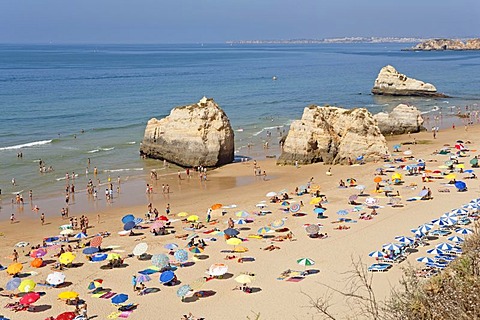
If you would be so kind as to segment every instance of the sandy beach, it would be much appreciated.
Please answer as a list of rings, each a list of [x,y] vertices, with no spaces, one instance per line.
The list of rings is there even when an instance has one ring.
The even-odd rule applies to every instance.
[[[345,272],[352,269],[351,260],[360,258],[367,266],[376,261],[367,255],[393,240],[396,235],[412,236],[410,230],[478,197],[480,188],[477,179],[463,179],[470,174],[457,174],[457,179],[467,182],[468,192],[459,192],[440,175],[423,184],[421,175],[407,176],[404,169],[391,169],[402,174],[404,183],[393,187],[393,193],[399,192],[403,207],[388,206],[389,198],[382,193],[375,193],[376,169],[389,164],[396,167],[413,163],[418,159],[425,159],[427,170],[446,170],[440,167],[450,156],[432,154],[448,144],[453,149],[456,140],[463,140],[470,151],[458,161],[465,163],[465,169],[470,169],[469,160],[480,151],[480,142],[475,138],[480,132],[479,125],[463,128],[441,130],[434,140],[431,132],[387,137],[392,158],[402,158],[408,149],[414,158],[405,162],[376,163],[348,166],[328,166],[321,163],[302,166],[276,166],[275,159],[258,160],[258,166],[267,173],[266,178],[254,175],[254,161],[234,163],[209,172],[207,181],[201,182],[195,171],[189,179],[184,173],[181,181],[175,174],[158,178],[154,183],[154,194],[145,195],[145,183],[153,183],[149,178],[124,184],[118,200],[107,206],[101,194],[96,210],[83,192],[77,194],[70,216],[86,215],[93,227],[88,229],[89,237],[106,230],[112,234],[103,239],[102,248],[110,247],[125,258],[123,267],[111,269],[100,268],[108,262],[90,263],[80,249],[76,250],[78,267],[63,270],[68,285],[58,289],[38,285],[35,292],[46,292],[35,304],[40,312],[22,311],[16,314],[5,308],[0,313],[12,319],[44,319],[75,308],[56,298],[59,292],[75,290],[88,305],[88,315],[103,319],[118,309],[107,299],[93,297],[87,288],[90,281],[97,278],[103,279],[103,287],[129,295],[128,302],[138,304],[137,308],[129,315],[129,319],[179,319],[190,312],[197,317],[208,319],[246,319],[259,312],[261,319],[304,319],[314,317],[316,313],[309,305],[307,294],[313,297],[322,297],[328,292],[324,284],[340,290],[345,289]],[[187,265],[177,269],[175,273],[180,283],[174,286],[166,286],[158,281],[160,273],[152,273],[150,282],[145,282],[146,288],[158,288],[159,291],[140,296],[133,292],[130,278],[135,274],[150,267],[153,263],[128,256],[139,242],[148,243],[148,254],[169,253],[164,244],[175,243],[181,248],[186,248],[188,241],[176,238],[180,234],[193,234],[177,214],[184,211],[199,216],[205,227],[195,231],[201,240],[207,238],[205,251],[196,258],[190,251]],[[44,200],[47,224],[42,226],[39,218],[25,205],[26,214],[17,214],[18,223],[0,222],[1,238],[3,245],[0,249],[0,264],[8,267],[15,243],[26,241],[33,245],[40,244],[43,238],[59,235],[59,226],[69,222],[60,218],[59,211],[63,204],[61,199]],[[143,219],[150,201],[162,216],[168,203],[171,209],[171,224],[174,234],[154,236],[149,232],[149,224],[142,224],[145,229],[135,231],[137,236],[120,236],[117,232],[123,230],[122,218],[127,212]],[[416,259],[442,241],[442,237],[408,256],[406,261],[386,272],[374,274],[374,288],[379,299],[384,299],[397,284],[402,274],[401,266],[411,265],[420,266]],[[339,188],[339,181],[350,179],[366,187],[364,192],[378,200],[378,214],[368,221],[358,219],[361,212],[372,212],[364,206],[354,213],[354,206],[348,204],[349,196],[360,193],[356,188]],[[223,235],[207,232],[217,228],[221,231],[227,228],[227,219],[239,219],[235,214],[243,209],[254,222],[235,226],[241,233],[237,236],[245,240],[240,245],[249,249],[244,253],[230,253],[233,247],[225,242]],[[221,279],[209,279],[198,291],[206,293],[204,297],[189,296],[183,301],[176,294],[178,288],[208,275],[206,272],[213,263],[225,263],[229,272]],[[52,262],[40,268],[30,267],[29,247],[17,248],[24,275],[37,282],[45,280],[57,258],[52,257],[59,249],[50,250],[44,259]],[[311,194],[298,196],[293,192],[297,186],[306,185],[312,179],[326,198],[324,219],[317,219]],[[272,241],[272,237],[259,239],[247,236],[277,220],[283,221],[287,232],[272,231],[271,236],[284,236],[291,230],[295,240]],[[233,279],[243,272],[255,273],[251,294],[232,289],[240,285]],[[351,313],[341,296],[333,294],[332,299],[332,312],[344,319]],[[288,206],[269,202],[268,192],[279,192],[285,188],[291,198]],[[325,240],[308,238],[304,225],[321,223],[320,232],[329,234]],[[290,281],[278,279],[286,269],[298,271],[312,270],[311,274]],[[432,190],[433,200],[406,201],[412,197],[417,197],[424,186]],[[212,223],[205,223],[207,209],[217,202],[228,208],[222,217],[222,209],[212,211]],[[301,202],[305,205],[299,210],[306,215],[295,215],[283,209]],[[296,263],[300,258],[309,258],[316,262],[313,266],[302,267]],[[2,287],[12,278],[3,270],[0,280]],[[257,215],[261,202],[267,205],[263,210],[272,212],[263,216]],[[167,196],[161,192],[161,185],[169,183],[171,191]],[[339,218],[351,218],[356,223],[337,223]],[[18,300],[1,296],[2,305]],[[393,153],[393,145],[402,144],[401,151]],[[388,172],[381,178],[389,181],[393,172]],[[348,230],[335,230],[340,225],[348,226]],[[347,216],[336,214],[340,210],[347,210]],[[271,245],[278,248],[270,251],[263,249]],[[365,197],[361,195],[357,201],[363,203]],[[237,258],[250,258],[240,263]],[[130,205],[144,201],[141,206]],[[451,192],[438,192],[445,188]],[[332,175],[326,174],[330,167]],[[4,289],[0,294],[10,293]]]

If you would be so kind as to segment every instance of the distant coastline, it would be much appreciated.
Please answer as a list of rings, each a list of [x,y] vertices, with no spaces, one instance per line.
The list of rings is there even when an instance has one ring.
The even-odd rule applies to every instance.
[[[338,38],[310,39],[283,39],[261,40],[236,40],[226,41],[227,44],[313,44],[336,43],[417,43],[425,41],[431,38],[402,37],[340,37]]]

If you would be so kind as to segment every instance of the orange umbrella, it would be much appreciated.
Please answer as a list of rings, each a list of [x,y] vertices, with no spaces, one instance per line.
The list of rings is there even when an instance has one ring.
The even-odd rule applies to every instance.
[[[219,203],[217,203],[211,206],[212,211],[213,210],[216,210],[221,208],[223,205]]]
[[[35,258],[35,259],[30,262],[32,263],[30,263],[32,267],[39,268],[43,265],[43,260],[40,258]]]
[[[381,182],[382,180],[382,178],[378,176],[377,175],[374,179],[374,182],[377,183]]]

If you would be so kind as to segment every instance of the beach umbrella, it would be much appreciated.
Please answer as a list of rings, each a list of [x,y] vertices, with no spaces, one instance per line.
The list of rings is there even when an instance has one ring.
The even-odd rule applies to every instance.
[[[136,226],[140,224],[144,221],[142,218],[137,217],[138,218],[136,218],[132,221],[136,224],[134,225]]]
[[[455,165],[455,168],[462,169],[466,168],[465,167],[465,165],[463,164],[459,164]]]
[[[412,244],[414,241],[415,240],[409,237],[401,236],[397,236],[399,237],[395,237],[395,240],[401,243]]]
[[[168,270],[161,273],[159,277],[159,281],[162,283],[167,283],[171,281],[175,278],[175,275],[173,271]]]
[[[162,221],[164,222],[169,221],[169,218],[167,216],[163,215],[162,215],[156,220]]]
[[[226,243],[229,245],[235,246],[241,244],[242,242],[242,240],[238,238],[230,238],[226,240]]]
[[[394,173],[391,177],[392,182],[393,181],[397,180],[401,180],[402,179],[402,175],[399,173],[398,172]]]
[[[82,252],[83,254],[90,255],[98,252],[100,250],[96,247],[88,247],[82,250]]]
[[[30,265],[35,268],[39,268],[43,266],[43,262],[42,258],[35,258],[35,259],[31,261]]]
[[[458,218],[457,218],[453,216],[448,216],[450,217],[445,217],[441,219],[444,220],[447,225],[453,225],[457,223],[458,222]]]
[[[59,258],[59,262],[62,264],[67,265],[73,262],[76,257],[76,255],[71,252],[64,252],[66,253],[62,253]]]
[[[23,265],[19,263],[11,263],[7,268],[6,272],[11,275],[14,275],[19,273],[23,269]]]
[[[30,257],[35,258],[41,258],[47,254],[47,251],[45,249],[41,248],[40,249],[36,249],[34,250],[30,253]]]
[[[51,243],[55,242],[59,240],[59,237],[48,237],[50,238],[46,238],[44,239],[46,243]]]
[[[235,236],[239,234],[239,231],[235,229],[231,228],[228,228],[224,230],[224,234],[231,237]]]
[[[198,215],[191,215],[187,217],[187,221],[191,222],[195,222],[198,221],[199,218]]]
[[[102,245],[103,239],[101,236],[97,236],[93,238],[92,238],[90,242],[90,246],[93,247],[100,247]]]
[[[477,158],[473,158],[469,161],[470,163],[470,164],[474,166],[478,165],[478,160]]]
[[[383,245],[383,249],[391,251],[396,251],[402,249],[396,244],[394,243],[391,243]]]
[[[140,274],[136,276],[136,283],[142,283],[150,281],[151,279],[148,275],[144,274]]]
[[[420,191],[419,196],[420,197],[424,197],[428,194],[428,190],[426,189],[424,189]]]
[[[178,250],[174,253],[174,257],[180,262],[184,262],[188,260],[188,252],[186,250],[182,249],[179,250]]]
[[[281,219],[276,219],[278,220],[273,221],[271,224],[272,227],[276,229],[283,227],[285,223],[285,221]]]
[[[22,280],[20,278],[16,277],[15,277],[11,279],[6,283],[5,289],[9,291],[13,291],[17,289],[19,286]]]
[[[109,254],[103,253],[98,253],[93,255],[91,261],[94,262],[98,262],[105,261],[107,259],[108,255]]]
[[[289,209],[291,213],[298,213],[296,212],[300,211],[301,207],[300,204],[296,203],[294,204],[292,204]]]
[[[313,205],[320,203],[322,200],[320,197],[314,197],[316,198],[312,198],[309,203]]]
[[[460,243],[464,242],[464,239],[460,237],[456,236],[452,236],[448,238],[448,240],[456,243]]]
[[[347,215],[348,213],[348,211],[344,209],[337,211],[337,214],[340,215]]]
[[[139,256],[147,252],[148,248],[148,244],[143,242],[144,243],[140,243],[135,246],[132,252],[134,256]]]
[[[452,250],[453,247],[454,246],[449,243],[444,242],[439,244],[434,248],[436,248],[443,251],[448,251]]]
[[[130,214],[128,214],[124,216],[121,220],[122,223],[125,224],[129,222],[134,221],[135,218],[134,215]]]
[[[355,184],[356,183],[356,179],[352,178],[348,178],[347,180],[346,178],[346,182],[350,184]]]
[[[164,222],[162,221],[157,221],[150,226],[150,230],[153,230],[161,228],[165,226]]]
[[[440,226],[445,226],[449,224],[443,219],[435,219],[431,221],[434,224]]]
[[[164,254],[156,254],[152,256],[151,261],[154,266],[160,268],[160,269],[165,267],[169,264],[169,260],[170,261],[168,256]]]
[[[202,278],[199,278],[193,281],[189,284],[191,288],[191,290],[195,291],[201,289],[206,282],[206,280],[203,276]]]
[[[30,243],[28,242],[22,241],[17,243],[13,246],[21,248],[27,247]]]
[[[302,266],[311,266],[315,264],[315,261],[311,259],[307,258],[302,258],[297,260],[297,264],[298,264]]]
[[[272,229],[268,227],[261,227],[263,228],[258,229],[257,233],[260,234],[264,234],[268,233],[272,231]]]
[[[459,209],[455,209],[450,212],[456,216],[457,215],[467,215],[468,213],[468,211],[462,208],[457,208]]]
[[[212,210],[216,210],[222,208],[223,205],[219,203],[215,203],[217,204],[213,204],[211,207]]]
[[[376,176],[373,181],[376,183],[380,183],[382,180],[383,179],[379,176]]]
[[[61,231],[60,234],[61,235],[69,235],[74,233],[75,232],[71,229],[65,229]]]
[[[318,214],[322,214],[324,213],[326,209],[324,208],[314,208],[314,213]]]
[[[108,253],[107,256],[107,260],[110,261],[114,260],[121,259],[121,255],[117,253]]]
[[[189,215],[187,212],[181,212],[176,215],[179,217],[185,217]]]
[[[312,224],[308,225],[305,229],[308,234],[316,234],[320,231],[320,227],[316,224]]]
[[[228,269],[228,266],[222,263],[215,263],[210,266],[208,272],[210,275],[211,276],[221,276],[227,273]]]
[[[130,221],[126,223],[125,222],[123,229],[126,231],[132,230],[135,226],[136,225],[134,221]]]
[[[23,296],[20,300],[20,304],[25,305],[30,305],[34,303],[40,299],[40,294],[36,292],[32,292]]]
[[[393,147],[394,150],[399,150],[401,148],[401,144],[395,144]]]
[[[35,290],[36,284],[33,280],[29,279],[26,279],[22,280],[18,288],[19,291],[22,292],[31,292]]]
[[[290,204],[290,202],[286,201],[284,201],[280,204],[283,206],[289,206]]]
[[[64,312],[56,317],[55,320],[73,320],[77,317],[76,316],[75,312]]]
[[[471,202],[463,206],[466,209],[478,209],[478,204],[474,202],[474,203]]]
[[[410,150],[406,150],[406,151],[402,153],[405,155],[411,155],[412,153],[412,151]]]
[[[475,171],[471,169],[466,169],[468,170],[464,170],[464,173],[472,173]]]
[[[274,197],[278,195],[276,192],[272,191],[270,193],[269,191],[266,195],[266,197]]]
[[[455,183],[455,187],[460,190],[464,190],[466,187],[466,183],[462,181],[456,181]]]
[[[87,238],[87,234],[86,234],[82,232],[78,233],[73,237],[76,239],[82,239]]]
[[[234,280],[239,283],[244,284],[248,284],[253,282],[255,277],[248,274],[241,274],[234,279]]]
[[[165,245],[164,244],[164,248],[168,249],[169,250],[174,250],[178,248],[178,245],[174,243],[169,243]]]
[[[191,291],[191,287],[188,285],[181,285],[183,286],[179,287],[176,293],[178,297],[181,297],[182,299]]]
[[[349,202],[354,202],[358,199],[358,195],[354,194],[352,195],[350,195],[348,199]]]
[[[370,255],[368,256],[376,258],[381,258],[385,257],[385,253],[381,251],[374,251],[368,254]]]
[[[196,246],[194,246],[190,248],[189,249],[190,252],[196,254],[194,255],[204,252],[204,249],[200,247]]]
[[[473,234],[473,231],[471,229],[465,228],[460,228],[455,230],[456,233],[466,235]]]
[[[235,216],[242,218],[246,218],[245,217],[249,216],[249,213],[245,211],[239,211],[235,213]]]
[[[74,291],[65,291],[58,294],[58,298],[63,300],[74,299],[79,296],[79,293],[78,293]]]
[[[66,276],[61,272],[54,272],[50,274],[49,274],[46,279],[46,282],[54,286],[60,285],[61,284],[65,282]]]
[[[239,219],[233,222],[236,224],[241,225],[247,224],[247,222],[243,219]]]
[[[431,258],[427,257],[420,257],[416,259],[417,261],[425,263],[432,263],[436,262]]]
[[[422,225],[417,229],[421,232],[425,234],[434,227],[433,226],[432,224],[424,224]]]
[[[123,303],[128,300],[128,295],[126,294],[121,293],[114,296],[111,300],[112,304],[119,304]]]
[[[434,248],[427,250],[427,253],[430,254],[438,255],[440,254],[444,254],[444,251],[441,250],[437,248]]]
[[[87,289],[89,290],[93,290],[99,288],[101,288],[103,284],[103,280],[101,279],[96,279],[92,281],[91,281],[88,286]]]
[[[365,200],[365,204],[368,206],[373,206],[377,205],[377,200],[375,198],[371,197],[367,197]]]

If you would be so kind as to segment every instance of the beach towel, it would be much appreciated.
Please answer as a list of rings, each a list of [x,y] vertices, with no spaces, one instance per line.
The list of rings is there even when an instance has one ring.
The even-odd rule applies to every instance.
[[[100,292],[92,294],[91,297],[94,298],[99,298],[105,294],[109,292],[106,291],[100,291]]]
[[[305,278],[300,276],[294,276],[296,277],[291,277],[286,280],[286,281],[291,282],[299,282],[303,280]]]
[[[133,311],[124,311],[117,317],[122,318],[128,318],[131,313],[133,313]]]
[[[114,319],[118,318],[120,314],[121,314],[123,313],[119,311],[115,311],[111,313],[106,317],[109,319]]]
[[[111,291],[109,292],[108,292],[100,296],[100,298],[107,299],[109,299],[116,295],[116,293]]]

